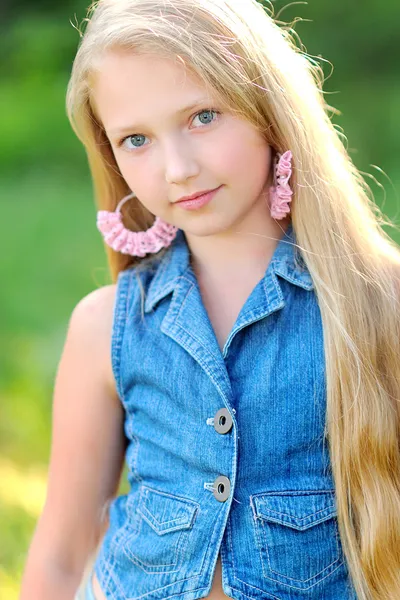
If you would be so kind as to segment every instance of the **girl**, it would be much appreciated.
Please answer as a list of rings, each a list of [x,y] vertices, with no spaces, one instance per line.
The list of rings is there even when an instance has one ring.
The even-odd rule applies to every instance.
[[[88,599],[225,598],[287,600],[397,600],[400,596],[400,399],[399,248],[382,229],[384,221],[329,118],[322,90],[323,70],[296,47],[287,29],[279,27],[273,13],[254,0],[100,0],[89,8],[86,30],[75,58],[67,98],[68,116],[87,152],[99,210],[97,225],[105,241],[113,284],[91,292],[73,311],[55,385],[53,442],[46,504],[33,538],[23,580],[21,600]],[[116,497],[124,458],[129,470],[129,492]]]

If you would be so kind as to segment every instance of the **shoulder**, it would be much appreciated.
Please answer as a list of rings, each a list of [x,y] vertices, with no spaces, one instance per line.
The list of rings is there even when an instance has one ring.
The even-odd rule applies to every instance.
[[[109,385],[115,390],[115,384],[112,371],[111,358],[111,346],[114,306],[117,288],[117,284],[110,284],[94,290],[85,296],[77,303],[72,312],[69,323],[68,331],[68,335],[71,339],[71,343],[79,345],[81,350],[86,356],[90,356],[103,371]]]
[[[103,311],[112,308],[114,304],[117,284],[110,284],[94,290],[89,293],[80,300],[76,305],[73,311],[73,315],[80,319],[83,315],[86,317],[93,315],[94,318],[104,315]]]
[[[90,340],[110,329],[112,325],[113,313],[117,284],[110,284],[94,290],[85,296],[78,302],[73,310],[71,317],[70,324],[90,334]]]

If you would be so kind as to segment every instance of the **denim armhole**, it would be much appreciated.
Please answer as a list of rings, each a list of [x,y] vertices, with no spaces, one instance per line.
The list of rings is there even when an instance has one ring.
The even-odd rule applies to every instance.
[[[121,352],[125,328],[128,316],[129,300],[132,279],[134,276],[134,269],[130,268],[120,272],[118,275],[116,285],[116,292],[114,306],[111,345],[111,352],[112,368],[118,394],[122,401],[124,397],[123,387],[120,374]]]

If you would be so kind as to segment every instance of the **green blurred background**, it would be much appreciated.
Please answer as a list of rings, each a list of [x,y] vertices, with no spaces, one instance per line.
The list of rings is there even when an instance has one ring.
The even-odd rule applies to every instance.
[[[95,288],[110,283],[103,246],[95,225],[96,214],[86,157],[83,149],[71,130],[65,111],[66,87],[79,36],[72,23],[81,23],[89,3],[81,0],[66,0],[58,5],[52,1],[3,0],[0,9],[0,90],[1,240],[3,244],[0,307],[1,316],[0,367],[0,599],[16,600],[29,542],[44,502],[51,435],[51,406],[54,380],[72,310],[81,298]],[[376,199],[387,217],[398,224],[400,168],[400,118],[399,37],[400,5],[398,0],[351,2],[347,0],[311,0],[290,4],[280,15],[284,21],[302,18],[294,27],[309,54],[331,61],[322,63],[326,78],[327,102],[343,113],[331,119],[347,136],[349,153],[371,187]],[[289,3],[274,2],[276,13]],[[388,233],[398,242],[397,233],[388,228]]]

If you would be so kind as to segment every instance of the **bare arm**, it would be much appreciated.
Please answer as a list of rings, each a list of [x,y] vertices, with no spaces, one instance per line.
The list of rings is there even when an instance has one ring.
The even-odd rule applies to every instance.
[[[52,441],[46,502],[31,542],[22,582],[20,600],[73,600],[88,558],[98,543],[105,526],[104,511],[108,502],[118,491],[125,453],[124,419],[123,408],[116,391],[111,366],[111,337],[115,284],[96,290],[81,300],[73,311],[55,381],[53,406]]]

